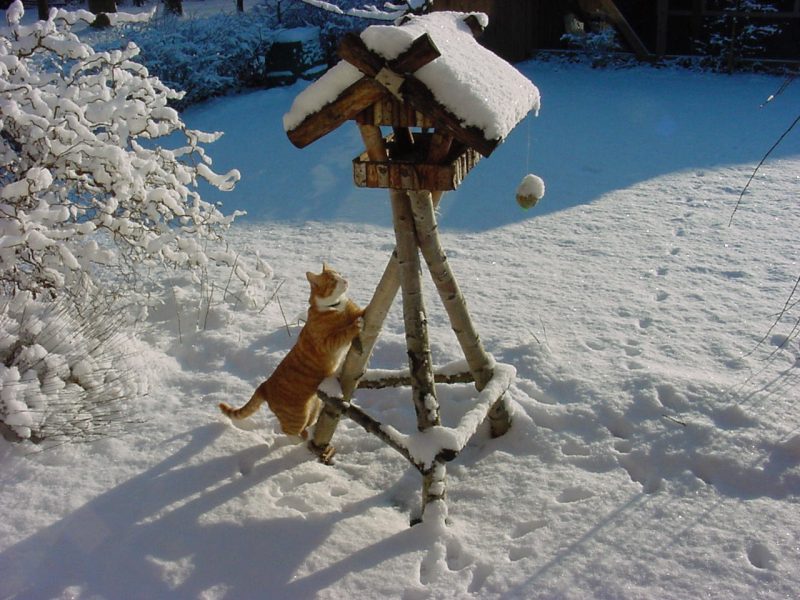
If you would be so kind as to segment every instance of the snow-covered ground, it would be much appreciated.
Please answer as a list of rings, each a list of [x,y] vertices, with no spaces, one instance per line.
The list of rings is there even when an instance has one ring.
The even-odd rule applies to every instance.
[[[279,298],[252,311],[218,295],[207,315],[199,290],[182,279],[131,344],[150,380],[150,393],[136,409],[145,422],[122,438],[47,450],[0,442],[0,598],[404,598],[795,598],[800,587],[800,401],[797,339],[779,349],[793,324],[787,319],[765,337],[800,274],[797,233],[800,229],[800,132],[792,132],[759,172],[729,227],[738,195],[761,156],[798,114],[800,87],[796,83],[763,109],[758,106],[781,85],[777,77],[726,76],[644,68],[610,71],[532,62],[521,66],[542,92],[542,115],[524,121],[502,147],[476,167],[460,190],[445,197],[441,209],[442,238],[487,350],[519,372],[508,396],[515,423],[504,437],[491,440],[485,427],[448,468],[448,528],[408,525],[419,498],[419,476],[399,455],[353,423],[344,421],[336,434],[337,462],[332,468],[316,462],[306,448],[280,435],[267,410],[235,427],[218,413],[217,402],[242,403],[292,345],[308,294],[304,273],[327,261],[349,279],[353,299],[366,304],[394,244],[386,192],[354,189],[349,163],[362,147],[352,123],[302,151],[290,147],[280,120],[302,86],[224,98],[190,110],[184,117],[193,126],[227,133],[209,149],[218,171],[237,166],[244,176],[236,191],[220,197],[229,210],[246,208],[251,216],[233,229],[232,242],[244,252],[258,252],[272,267]],[[410,433],[414,409],[406,391],[358,392],[355,402],[378,418]],[[374,353],[373,367],[402,368],[406,360],[400,308],[395,305]],[[458,346],[430,285],[427,300],[433,357],[440,364],[460,358]],[[517,206],[513,192],[529,170],[544,178],[548,195],[527,213]],[[475,396],[468,386],[440,387],[444,423],[454,423]]]

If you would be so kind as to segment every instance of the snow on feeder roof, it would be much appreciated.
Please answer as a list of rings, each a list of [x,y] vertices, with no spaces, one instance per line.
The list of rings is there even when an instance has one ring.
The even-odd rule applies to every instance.
[[[369,106],[392,98],[419,113],[417,123],[378,122],[381,125],[412,125],[441,128],[466,145],[487,157],[531,110],[538,111],[540,100],[538,89],[514,67],[479,44],[472,33],[486,26],[488,18],[480,13],[435,12],[426,15],[409,17],[400,25],[376,25],[368,27],[360,35],[345,38],[339,52],[343,60],[297,96],[289,112],[284,117],[284,126],[291,141],[298,147],[304,147],[328,133],[349,119],[354,119]]]

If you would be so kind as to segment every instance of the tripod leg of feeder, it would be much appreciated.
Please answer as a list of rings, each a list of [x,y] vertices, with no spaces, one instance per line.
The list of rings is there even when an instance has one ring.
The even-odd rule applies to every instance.
[[[427,332],[427,322],[423,299],[418,248],[413,216],[407,191],[391,190],[391,195],[403,304],[403,313],[410,372],[412,383],[412,396],[417,414],[418,430],[424,430],[439,423],[438,403],[436,400],[431,356]]]
[[[433,464],[431,468],[423,472],[422,503],[422,511],[425,512],[425,507],[432,502],[446,500],[446,468],[445,464],[437,460]],[[422,521],[422,513],[418,518],[412,519],[412,525]]]
[[[342,365],[340,380],[344,401],[349,402],[363,374],[384,321],[400,287],[399,268],[396,252],[391,258],[385,269],[382,277],[365,312],[363,328],[359,336],[351,346]],[[310,449],[321,458],[323,462],[328,463],[333,454],[330,443],[343,412],[326,403],[314,429],[314,435],[309,444]],[[327,458],[322,455],[327,453]]]
[[[476,387],[479,391],[483,389],[492,377],[493,371],[491,361],[484,348],[467,309],[465,300],[449,264],[444,250],[439,240],[437,224],[434,211],[434,202],[431,193],[426,191],[415,191],[409,193],[420,248],[430,271],[433,280],[470,369],[475,379]],[[495,438],[506,432],[510,426],[510,418],[502,398],[495,403],[489,413],[492,434]]]
[[[423,299],[418,245],[410,199],[406,191],[391,190],[392,207],[403,302],[403,312],[412,388],[412,396],[417,416],[417,426],[420,432],[440,424],[439,407],[436,397],[431,355],[427,331],[427,322]],[[433,468],[423,473],[422,514],[430,502],[445,498],[445,479],[446,469],[444,464],[436,462]]]
[[[400,288],[399,266],[395,249],[378,284],[364,316],[364,327],[356,343],[352,345],[347,354],[341,370],[340,383],[343,393],[343,401],[349,402],[363,375],[384,321]],[[333,449],[330,444],[343,412],[326,404],[315,426],[313,439],[309,443],[309,448],[323,460],[327,464],[333,456]],[[433,192],[434,209],[442,198],[442,192]]]

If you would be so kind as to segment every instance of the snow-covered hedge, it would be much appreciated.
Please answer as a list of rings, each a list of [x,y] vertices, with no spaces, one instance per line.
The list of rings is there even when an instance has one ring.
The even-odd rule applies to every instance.
[[[132,42],[117,50],[97,52],[70,30],[77,21],[92,22],[95,15],[84,11],[51,10],[49,19],[25,27],[19,23],[23,4],[17,0],[9,8],[0,40],[0,284],[0,290],[9,295],[22,290],[52,297],[99,291],[128,296],[142,283],[142,273],[153,265],[166,265],[181,269],[201,269],[210,261],[229,264],[243,284],[252,281],[242,261],[223,245],[222,236],[236,215],[227,216],[201,198],[197,185],[201,179],[222,190],[231,190],[240,175],[235,169],[225,174],[215,174],[203,144],[215,141],[221,134],[189,130],[168,102],[182,97],[135,60],[140,49]],[[108,15],[115,24],[142,18],[121,14]]]
[[[184,91],[185,95],[180,99],[172,99],[171,104],[179,108],[244,88],[264,85],[266,78],[265,58],[274,37],[274,27],[261,11],[254,11],[246,13],[220,14],[202,18],[185,18],[165,14],[145,24],[132,24],[106,32],[96,46],[102,49],[119,48],[120,40],[133,42],[142,50],[139,59],[150,72],[171,88]]]
[[[131,344],[124,336],[119,317],[115,317],[106,306],[83,306],[80,311],[67,299],[56,302],[35,302],[29,292],[21,292],[10,298],[0,297],[0,425],[4,436],[17,440],[46,441],[89,441],[123,430],[131,420],[130,408],[144,391],[140,370],[133,368],[125,351]]]
[[[172,15],[162,15],[145,23],[132,23],[97,34],[95,46],[100,49],[115,49],[125,42],[133,42],[142,50],[139,59],[150,72],[170,87],[186,92],[182,99],[171,99],[171,105],[180,108],[214,97],[248,88],[273,86],[270,74],[275,69],[269,63],[270,48],[276,40],[286,37],[286,30],[297,28],[315,27],[319,29],[321,46],[326,62],[335,61],[337,41],[347,31],[363,28],[363,20],[344,15],[335,15],[306,4],[300,0],[290,1],[283,0],[279,13],[277,7],[268,3],[243,13],[224,13],[202,17],[179,17]]]

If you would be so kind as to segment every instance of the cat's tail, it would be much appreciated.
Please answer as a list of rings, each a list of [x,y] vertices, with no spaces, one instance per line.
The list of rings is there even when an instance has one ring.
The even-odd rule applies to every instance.
[[[222,402],[218,405],[221,411],[227,416],[232,419],[243,419],[255,413],[266,400],[266,395],[263,384],[257,388],[248,402],[242,407],[235,409],[226,403]]]

